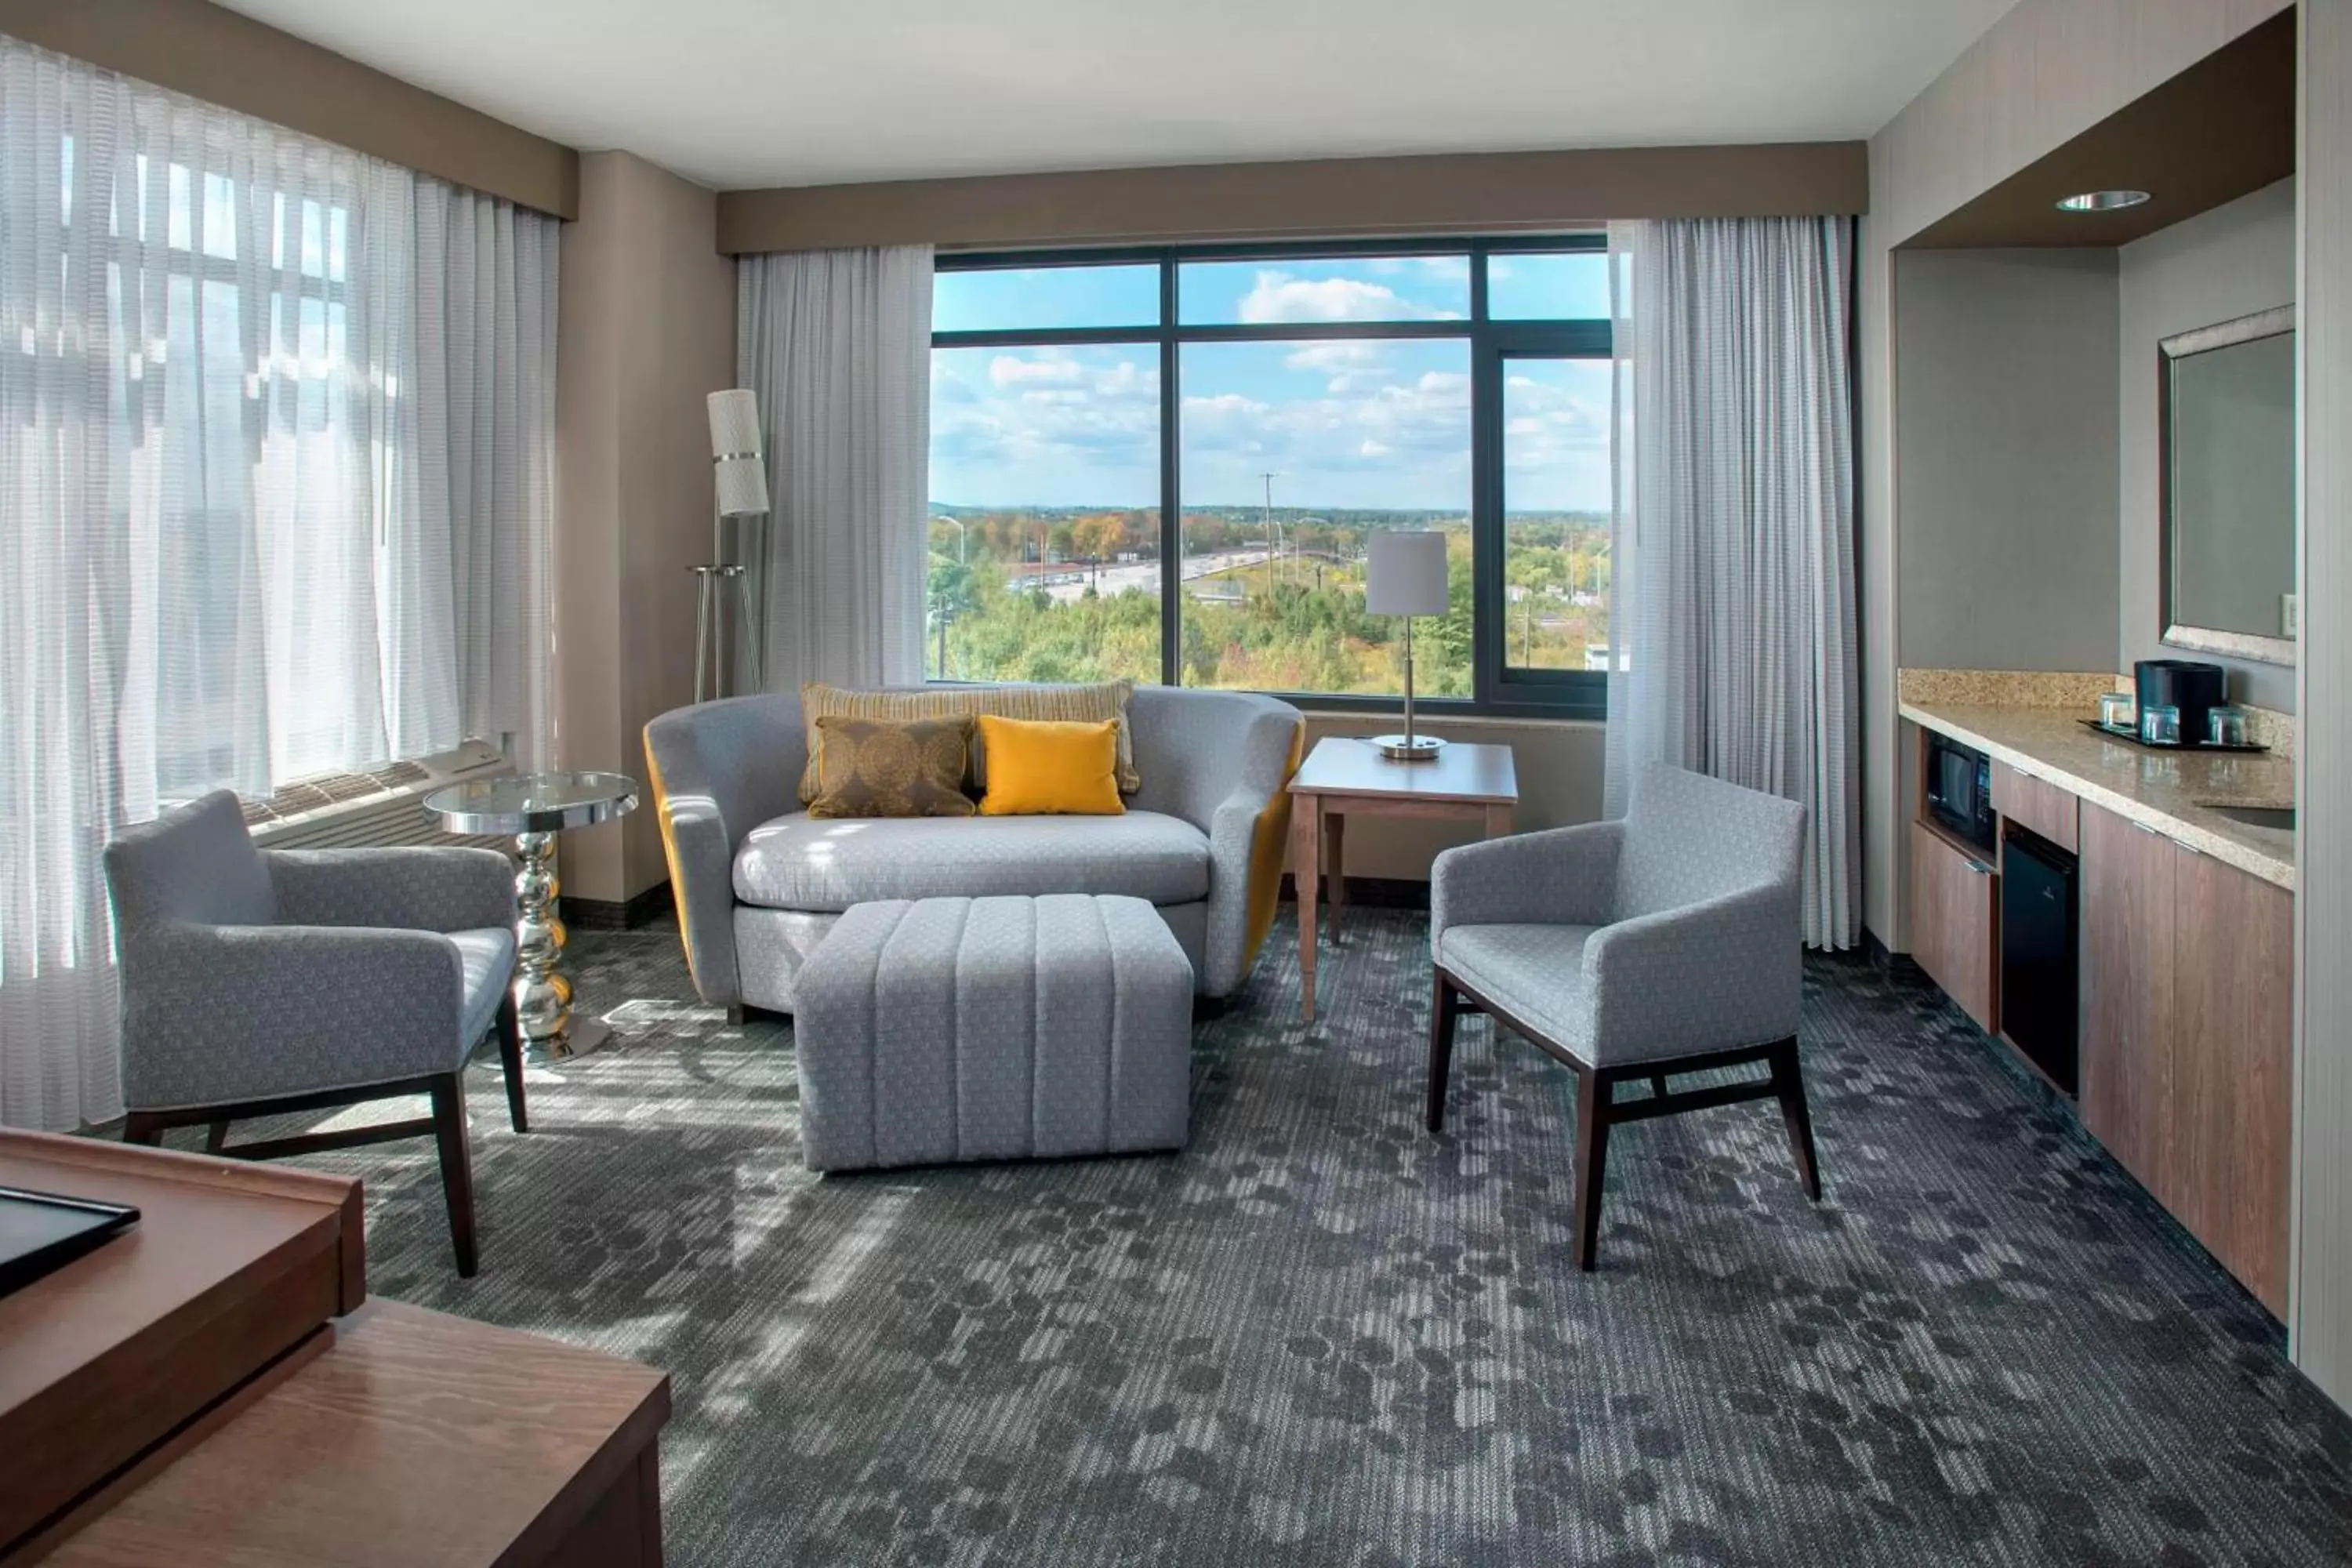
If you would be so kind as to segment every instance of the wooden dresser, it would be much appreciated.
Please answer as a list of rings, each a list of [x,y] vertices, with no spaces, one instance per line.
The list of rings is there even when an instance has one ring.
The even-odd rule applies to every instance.
[[[0,1568],[41,1562],[56,1565],[572,1564],[636,1568],[661,1563],[656,1438],[669,1411],[667,1378],[635,1363],[366,1296],[359,1183],[313,1173],[78,1139],[0,1131],[0,1184],[136,1204],[143,1215],[136,1229],[0,1301]]]

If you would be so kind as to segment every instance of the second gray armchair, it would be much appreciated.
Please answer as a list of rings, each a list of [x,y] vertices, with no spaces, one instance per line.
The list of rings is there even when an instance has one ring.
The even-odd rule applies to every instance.
[[[117,936],[122,1081],[129,1142],[152,1143],[170,1127],[207,1124],[211,1152],[257,1160],[429,1134],[436,1138],[459,1274],[472,1276],[477,1265],[470,1158],[461,1074],[474,1050],[496,1024],[514,1130],[527,1130],[520,1037],[509,987],[515,958],[513,870],[506,857],[488,849],[438,847],[263,852],[251,842],[236,796],[223,790],[123,831],[104,851]],[[430,1097],[431,1118],[229,1145],[228,1126],[236,1121],[420,1093]]]
[[[1431,1131],[1443,1130],[1454,1030],[1461,1010],[1483,1011],[1570,1068],[1579,1077],[1574,1266],[1594,1267],[1609,1130],[1618,1123],[1769,1097],[1779,1100],[1804,1190],[1818,1201],[1819,1177],[1797,1047],[1802,982],[1801,861],[1806,811],[1795,803],[1661,764],[1639,775],[1625,819],[1499,839],[1444,851],[1433,866],[1432,941],[1434,974],[1427,1113]],[[1669,1076],[1762,1062],[1768,1077],[1670,1092]],[[1648,1096],[1620,1101],[1614,1089],[1627,1080],[1647,1080]]]

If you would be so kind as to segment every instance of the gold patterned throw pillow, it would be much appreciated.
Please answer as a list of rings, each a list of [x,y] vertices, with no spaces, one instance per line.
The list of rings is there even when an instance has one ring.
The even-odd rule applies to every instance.
[[[885,689],[851,689],[812,681],[803,684],[801,697],[809,760],[799,788],[803,804],[812,804],[821,792],[817,766],[819,721],[828,716],[908,721],[987,714],[1028,721],[1095,722],[1118,720],[1117,775],[1119,793],[1132,795],[1140,786],[1126,710],[1135,685],[1130,679],[1090,684],[1052,685],[1038,684]],[[976,795],[986,786],[984,749],[973,745],[965,781],[967,791]]]
[[[814,818],[867,818],[973,816],[977,805],[962,788],[969,764],[973,720],[964,716],[913,721],[877,720],[830,714],[817,720],[812,762],[819,773],[820,787],[807,812]]]

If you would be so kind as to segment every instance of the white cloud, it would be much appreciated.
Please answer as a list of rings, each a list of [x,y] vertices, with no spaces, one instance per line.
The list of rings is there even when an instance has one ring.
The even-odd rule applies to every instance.
[[[1368,340],[1339,340],[1312,342],[1301,345],[1287,354],[1284,362],[1286,368],[1302,371],[1344,371],[1377,365],[1382,361],[1382,343]]]
[[[992,383],[1001,388],[1037,384],[1067,385],[1082,382],[1085,378],[1085,368],[1075,360],[1067,358],[1021,357],[1008,354],[996,356],[990,363],[989,375]]]
[[[1244,324],[1433,320],[1459,319],[1456,312],[1436,310],[1406,300],[1386,285],[1344,278],[1303,279],[1275,268],[1257,271],[1254,288],[1241,301],[1238,313]]]
[[[1182,409],[1187,416],[1213,417],[1263,416],[1270,412],[1270,405],[1234,392],[1210,395],[1186,395],[1182,400]]]

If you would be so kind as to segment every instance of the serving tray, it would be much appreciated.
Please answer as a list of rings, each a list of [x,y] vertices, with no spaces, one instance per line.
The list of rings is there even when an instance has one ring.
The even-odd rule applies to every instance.
[[[2222,743],[2205,739],[2187,740],[2174,743],[2158,743],[2146,741],[2136,730],[2106,725],[2095,720],[2085,719],[2077,721],[2105,737],[2157,752],[2196,752],[2238,753],[2266,753],[2272,749],[2268,746],[2255,743]]]

